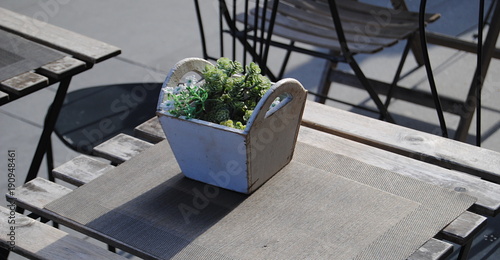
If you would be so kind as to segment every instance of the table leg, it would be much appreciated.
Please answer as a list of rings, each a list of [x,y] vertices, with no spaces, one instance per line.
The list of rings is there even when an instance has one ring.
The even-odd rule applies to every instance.
[[[461,247],[459,255],[457,258],[457,260],[464,260],[468,259],[468,255],[470,251],[472,245],[473,239],[470,240],[470,241],[463,245]]]
[[[51,135],[54,129],[57,119],[65,98],[69,85],[70,85],[71,77],[64,79],[60,82],[56,95],[52,104],[47,114],[44,126],[44,128],[31,164],[26,178],[25,183],[28,182],[37,177],[38,172],[45,153],[47,152],[47,149],[50,142]]]

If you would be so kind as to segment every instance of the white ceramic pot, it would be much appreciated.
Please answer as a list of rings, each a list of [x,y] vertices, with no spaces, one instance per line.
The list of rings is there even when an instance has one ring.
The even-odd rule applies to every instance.
[[[254,191],[290,162],[292,158],[299,128],[306,99],[306,91],[298,81],[293,79],[283,79],[272,85],[268,91],[257,105],[244,130],[240,130],[205,121],[194,119],[182,119],[164,113],[159,109],[164,93],[160,92],[157,115],[176,159],[184,175],[189,178],[227,189],[248,194]],[[187,58],[177,63],[167,76],[163,86],[176,87],[187,72],[193,72],[200,74],[209,62],[198,58]],[[272,102],[279,96],[286,94],[286,98],[277,106],[270,109]]]

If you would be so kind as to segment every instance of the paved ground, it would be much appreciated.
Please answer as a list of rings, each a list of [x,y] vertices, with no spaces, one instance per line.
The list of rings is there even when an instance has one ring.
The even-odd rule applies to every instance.
[[[124,51],[120,56],[96,65],[93,69],[75,77],[72,82],[70,92],[98,86],[126,83],[162,82],[168,70],[179,60],[186,57],[201,57],[200,40],[192,1],[169,1],[151,0],[146,2],[116,0],[98,1],[46,0],[41,1],[29,0],[19,1],[1,1],[0,6],[29,16],[45,19],[50,23],[120,47]],[[51,87],[0,108],[0,144],[2,150],[15,149],[17,154],[18,184],[24,180],[23,173],[27,172],[42,128],[44,114],[55,94],[55,87]],[[430,46],[430,54],[440,94],[463,99],[467,92],[475,65],[475,55],[436,46]],[[440,32],[470,40],[474,40],[476,18],[478,1],[460,0],[429,1],[428,11],[443,13],[443,18],[429,26],[429,30]],[[500,152],[500,73],[500,61],[494,60],[491,65],[489,74],[485,81],[483,105],[482,146]],[[389,109],[396,113],[399,124],[436,134],[438,120],[434,111],[395,100]],[[387,80],[391,78],[403,45],[399,44],[376,55],[368,56],[359,56],[358,60],[368,76]],[[477,238],[472,250],[472,259],[500,259],[500,217],[489,221],[489,225]],[[324,61],[296,54],[292,59],[286,76],[298,78],[307,89],[315,90]],[[331,94],[342,99],[371,106],[366,93],[342,86],[333,86]],[[401,84],[412,88],[429,89],[424,69],[418,69],[403,80]],[[54,145],[56,166],[78,155],[54,137]],[[216,12],[216,0],[201,1],[204,13],[213,22]],[[209,40],[216,39],[216,25],[205,27]],[[446,114],[450,130],[454,130],[459,118]],[[411,10],[418,10],[419,0],[407,0]],[[280,52],[274,50],[270,60],[271,66],[279,59]],[[5,194],[6,180],[0,178],[0,193]],[[351,107],[332,103],[330,105],[351,111]],[[405,71],[410,70],[415,66],[411,58]],[[475,134],[474,125],[470,131],[472,141]],[[41,169],[40,176],[47,176],[47,170]],[[0,167],[6,170],[6,163],[2,160]]]

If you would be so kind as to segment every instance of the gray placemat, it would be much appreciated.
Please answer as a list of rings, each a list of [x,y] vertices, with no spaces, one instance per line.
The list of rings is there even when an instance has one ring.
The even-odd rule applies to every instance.
[[[469,207],[475,200],[469,196],[448,191],[345,157],[298,142],[293,161],[274,177],[250,196],[240,194],[206,185],[183,177],[165,140],[115,169],[46,206],[50,210],[122,241],[135,248],[150,251],[156,258],[201,259],[396,259],[405,259],[452,220]]]
[[[398,259],[387,257],[393,255],[402,255],[407,254],[408,250],[413,252],[421,245],[436,234],[457,217],[475,203],[476,199],[468,195],[445,189],[432,185],[386,170],[328,151],[303,143],[297,145],[294,161],[305,163],[319,169],[363,183],[370,186],[420,203],[418,209],[391,228],[387,232],[359,254],[355,259]],[[417,241],[423,243],[418,245]]]
[[[26,39],[8,32],[0,30],[0,81],[8,79],[28,71],[34,70],[53,61],[63,58],[65,54],[30,41]]]

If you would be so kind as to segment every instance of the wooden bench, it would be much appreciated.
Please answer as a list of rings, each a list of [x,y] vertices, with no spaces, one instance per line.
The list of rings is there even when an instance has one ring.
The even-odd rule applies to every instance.
[[[127,259],[121,256],[89,242],[70,235],[65,232],[43,223],[37,221],[28,217],[17,213],[4,207],[0,207],[0,245],[3,249],[10,250],[23,256],[32,259],[50,259],[54,260],[61,259]]]

